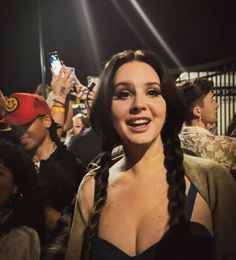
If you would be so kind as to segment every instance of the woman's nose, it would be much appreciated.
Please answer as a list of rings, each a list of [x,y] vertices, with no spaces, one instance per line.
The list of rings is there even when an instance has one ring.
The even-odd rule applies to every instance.
[[[143,110],[146,110],[146,104],[144,98],[139,96],[135,96],[133,102],[131,109],[131,113],[139,113]]]

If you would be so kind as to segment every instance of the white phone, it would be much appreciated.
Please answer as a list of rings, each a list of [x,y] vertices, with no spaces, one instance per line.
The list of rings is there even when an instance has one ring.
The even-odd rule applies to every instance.
[[[48,56],[49,62],[51,66],[52,70],[55,75],[58,75],[60,70],[62,66],[61,61],[60,59],[57,51],[52,52],[48,53]]]

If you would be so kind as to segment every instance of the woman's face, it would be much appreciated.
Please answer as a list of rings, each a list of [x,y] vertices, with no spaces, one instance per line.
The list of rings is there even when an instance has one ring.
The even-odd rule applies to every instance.
[[[114,77],[114,85],[115,87],[112,102],[112,117],[114,126],[123,143],[140,144],[149,144],[156,140],[159,136],[165,120],[166,112],[166,103],[161,94],[160,83],[159,77],[155,70],[148,64],[138,61],[132,61],[121,66],[117,71]]]
[[[81,133],[84,126],[82,121],[80,117],[75,117],[77,118],[73,119],[73,132],[74,136],[77,135],[79,135]]]
[[[11,172],[8,168],[7,169],[1,161],[0,164],[0,205],[4,204],[10,197],[14,189],[14,183],[13,176]]]

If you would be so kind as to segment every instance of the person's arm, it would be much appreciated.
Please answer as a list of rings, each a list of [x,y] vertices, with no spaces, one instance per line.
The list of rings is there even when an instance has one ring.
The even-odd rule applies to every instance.
[[[71,75],[71,68],[63,65],[58,75],[53,75],[51,83],[52,91],[49,95],[47,101],[51,109],[52,117],[56,123],[58,123],[62,128],[58,132],[60,138],[63,131],[69,130],[72,126],[72,121],[73,113],[72,102],[68,98],[70,94],[78,98],[83,95],[83,89],[81,84],[75,75]],[[73,86],[76,88],[76,92],[71,92]]]
[[[47,101],[51,110],[51,114],[54,121],[62,127],[58,130],[58,134],[60,138],[63,131],[63,127],[64,127],[67,109],[67,97],[70,92],[75,80],[75,76],[71,76],[71,70],[70,68],[63,65],[58,75],[53,75],[52,78],[51,85],[52,91],[49,95]]]
[[[58,211],[53,208],[52,208],[48,206],[45,209],[45,225],[47,229],[52,230],[56,228],[57,222],[60,218],[61,216],[61,212]]]
[[[73,103],[70,99],[67,104],[68,104],[67,109],[66,117],[65,122],[63,129],[63,131],[66,131],[72,128],[73,127],[73,123],[72,119],[74,115],[73,114],[73,109],[72,105]],[[76,91],[71,92],[70,95],[77,99],[81,99],[84,94],[85,91],[87,91],[87,87],[83,86],[77,78],[75,76],[74,85]]]

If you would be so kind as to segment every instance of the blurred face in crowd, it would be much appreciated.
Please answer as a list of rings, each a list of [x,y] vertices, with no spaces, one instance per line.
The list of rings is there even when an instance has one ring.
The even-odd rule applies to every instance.
[[[15,184],[14,186],[14,183],[13,176],[11,172],[8,168],[7,169],[1,161],[0,164],[0,206],[4,204],[10,197],[13,192]]]
[[[13,134],[17,136],[18,141],[26,150],[31,151],[36,151],[39,146],[48,138],[50,138],[49,131],[48,129],[52,123],[50,117],[50,116],[45,115],[47,116],[40,116],[35,118],[34,120],[27,124],[22,126],[12,126]]]
[[[155,70],[149,65],[143,62],[137,61],[131,61],[121,66],[117,71],[114,78],[114,84],[115,88],[112,103],[112,114],[114,127],[124,143],[141,144],[151,144],[160,137],[160,133],[164,123],[166,115],[166,103],[161,94],[160,83],[159,77]]]
[[[216,123],[217,119],[217,109],[219,106],[215,99],[213,94],[211,90],[204,98],[203,101],[202,106],[200,106],[201,115],[201,119],[202,121],[205,125],[212,124]]]
[[[75,117],[73,120],[73,133],[74,137],[75,135],[79,135],[82,131],[84,127],[83,123],[81,119],[81,117],[77,116],[79,117]]]

